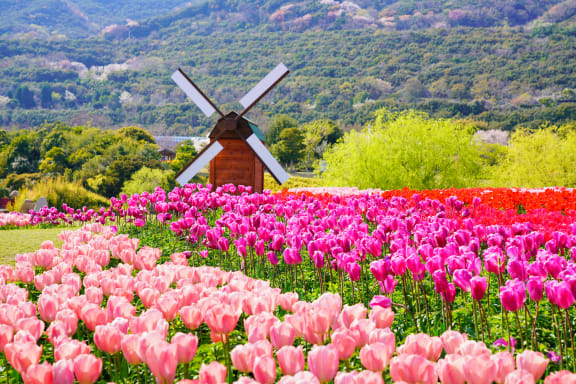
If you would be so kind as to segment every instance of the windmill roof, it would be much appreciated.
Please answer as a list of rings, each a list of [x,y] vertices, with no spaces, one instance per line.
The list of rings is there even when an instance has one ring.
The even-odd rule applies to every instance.
[[[247,119],[245,120],[247,120],[250,127],[256,136],[262,141],[266,142],[265,136],[256,124]]]

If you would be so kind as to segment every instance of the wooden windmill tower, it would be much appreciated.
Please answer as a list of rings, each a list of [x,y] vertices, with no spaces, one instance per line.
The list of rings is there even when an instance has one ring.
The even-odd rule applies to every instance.
[[[290,72],[283,64],[280,64],[264,78],[247,94],[239,102],[245,108],[240,114],[233,112],[224,115],[206,95],[201,91],[180,68],[171,77],[186,94],[201,110],[209,118],[215,111],[221,116],[209,136],[210,142],[197,156],[176,175],[176,179],[180,185],[184,185],[209,162],[209,182],[214,186],[229,184],[252,186],[254,192],[261,192],[263,188],[263,174],[265,166],[280,185],[290,177],[267,149],[263,142],[264,138],[257,126],[243,117],[249,110]]]

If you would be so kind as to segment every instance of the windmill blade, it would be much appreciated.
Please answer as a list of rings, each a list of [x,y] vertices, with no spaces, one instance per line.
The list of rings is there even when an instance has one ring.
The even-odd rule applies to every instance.
[[[183,71],[179,68],[171,77],[176,83],[185,93],[201,110],[209,118],[214,112],[218,112],[221,116],[225,116],[222,113],[214,104],[192,81]]]
[[[179,184],[183,186],[187,183],[203,168],[215,157],[223,150],[223,146],[217,141],[213,141],[200,152],[196,158],[192,161],[176,175],[176,180]]]
[[[281,63],[265,77],[249,92],[239,101],[241,105],[245,108],[243,112],[239,115],[240,117],[248,111],[277,84],[289,73],[289,69],[283,64]]]
[[[246,139],[246,143],[251,147],[257,156],[267,168],[278,183],[282,184],[288,180],[290,176],[287,173],[255,134],[253,134]]]

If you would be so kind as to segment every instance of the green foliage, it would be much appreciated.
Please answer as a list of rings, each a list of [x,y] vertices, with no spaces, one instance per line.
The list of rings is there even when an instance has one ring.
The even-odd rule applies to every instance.
[[[555,186],[576,187],[576,130],[571,126],[566,125],[561,127],[552,126],[544,127],[533,131],[525,130],[518,130],[512,134],[509,147],[505,157],[499,166],[494,169],[493,182],[496,186],[511,187],[540,187]]]
[[[340,128],[333,122],[329,120],[318,120],[303,125],[299,128],[303,133],[303,155],[306,168],[310,169],[316,159],[320,159],[327,148],[338,140],[343,134]]]
[[[176,152],[176,156],[174,160],[170,162],[169,166],[171,170],[177,173],[183,169],[187,164],[195,158],[198,153],[197,152],[194,145],[191,141],[184,141],[177,146]]]
[[[73,208],[80,208],[85,207],[97,209],[100,207],[109,205],[109,200],[100,195],[85,189],[80,182],[70,182],[60,177],[41,180],[34,184],[31,189],[21,189],[15,200],[13,211],[18,211],[22,205],[23,201],[27,199],[36,200],[41,197],[46,197],[49,205],[60,209],[64,203]]]
[[[165,171],[158,169],[151,169],[147,167],[143,167],[134,173],[130,179],[124,183],[121,191],[129,196],[136,193],[140,193],[144,191],[153,192],[158,186],[167,191],[172,190],[176,185],[174,177],[174,172],[170,171]]]
[[[35,183],[42,178],[43,175],[40,173],[32,173],[34,174],[27,173],[19,174],[13,173],[8,175],[7,175],[5,183],[6,187],[12,190],[19,190],[23,188],[31,188],[33,185]]]
[[[270,146],[277,143],[280,139],[280,135],[283,130],[289,128],[293,128],[298,126],[298,122],[293,118],[287,115],[283,114],[279,114],[275,116],[266,136],[266,140],[268,145]]]
[[[303,136],[302,132],[296,127],[291,128],[286,128],[282,130],[279,136],[279,140],[274,144],[270,146],[270,151],[277,159],[280,163],[292,165],[300,160],[304,149]]]
[[[343,139],[324,154],[327,167],[322,176],[329,185],[344,186],[355,186],[361,189],[371,188],[394,189],[401,189],[405,187],[416,189],[427,189],[471,186],[475,185],[480,172],[480,153],[472,137],[473,132],[469,128],[451,120],[431,118],[425,114],[412,111],[397,113],[380,110],[374,124],[360,132],[353,131],[344,135]]]
[[[154,137],[150,133],[139,127],[132,126],[128,127],[124,127],[118,130],[118,135],[125,137],[130,138],[140,143],[144,143],[155,144]]]

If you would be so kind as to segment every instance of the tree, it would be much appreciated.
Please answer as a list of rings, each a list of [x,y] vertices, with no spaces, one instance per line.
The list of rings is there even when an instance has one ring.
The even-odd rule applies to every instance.
[[[313,161],[322,157],[325,149],[330,145],[334,144],[342,135],[342,131],[331,120],[317,120],[310,123],[305,124],[299,128],[303,134],[303,157],[308,169],[312,166]]]
[[[32,91],[27,87],[29,86],[20,86],[22,87],[18,87],[15,94],[15,98],[21,107],[26,109],[30,109],[35,107],[36,105]]]
[[[137,142],[155,144],[155,140],[153,136],[145,130],[139,127],[131,126],[127,127],[119,128],[118,133],[121,137],[122,136],[134,139]]]
[[[471,186],[475,184],[480,172],[480,157],[478,148],[472,137],[472,129],[457,122],[445,119],[432,119],[427,114],[410,111],[392,113],[385,109],[377,111],[375,123],[360,132],[352,131],[344,135],[342,140],[336,144],[324,154],[327,167],[323,177],[328,184],[340,186],[353,186],[364,188],[400,189],[406,187],[417,189],[426,189]]]
[[[271,152],[281,163],[290,164],[290,168],[292,169],[294,163],[299,161],[301,159],[304,148],[303,137],[302,132],[297,128],[286,128],[281,132],[279,141],[270,147]]]
[[[191,161],[197,156],[197,152],[193,143],[189,139],[179,144],[176,150],[176,155],[175,159],[171,162],[170,162],[169,168],[175,172],[179,172]]]
[[[68,167],[67,155],[64,149],[57,147],[52,147],[45,155],[43,160],[39,163],[39,170],[43,173],[51,173],[49,174],[58,173],[63,174]]]
[[[53,103],[52,94],[52,90],[51,86],[47,85],[43,85],[41,89],[40,96],[40,100],[42,108],[48,108],[52,107]]]
[[[496,186],[511,187],[524,187],[531,188],[555,186],[576,187],[576,174],[574,170],[576,166],[576,130],[568,125],[560,127],[552,126],[540,128],[532,132],[526,129],[517,130],[511,135],[510,142],[505,158],[498,167],[494,169],[493,179],[492,183]]]
[[[280,140],[280,134],[284,129],[297,127],[298,123],[295,119],[287,115],[283,114],[279,114],[275,116],[266,136],[266,140],[268,145],[270,146],[276,143]]]
[[[174,172],[157,169],[153,169],[146,167],[142,167],[141,169],[135,172],[129,180],[125,182],[122,188],[122,192],[130,196],[136,193],[141,193],[144,191],[153,192],[158,186],[167,191],[173,189],[176,185],[174,178]]]

